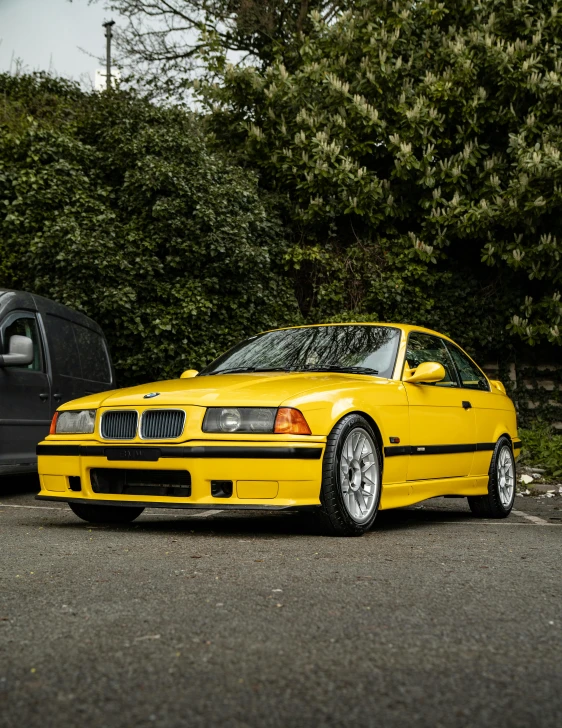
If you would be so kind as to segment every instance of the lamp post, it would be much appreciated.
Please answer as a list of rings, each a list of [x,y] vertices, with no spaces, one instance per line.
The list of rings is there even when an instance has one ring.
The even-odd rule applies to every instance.
[[[115,21],[109,21],[102,24],[106,29],[105,33],[106,41],[106,89],[109,91],[111,87],[111,42],[113,35],[112,31],[112,27],[115,25]]]

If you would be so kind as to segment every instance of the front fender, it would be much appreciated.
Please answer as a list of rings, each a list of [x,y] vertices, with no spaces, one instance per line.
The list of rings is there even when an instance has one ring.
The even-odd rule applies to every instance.
[[[349,384],[336,388],[310,392],[286,400],[282,405],[299,409],[305,417],[313,435],[328,436],[337,422],[349,413],[363,413],[372,420],[379,431],[384,455],[389,453],[388,448],[397,445],[406,446],[410,444],[408,401],[402,382],[372,378],[364,383],[353,380]],[[385,458],[383,484],[402,482],[406,480],[407,468],[407,455]],[[391,438],[399,441],[391,443]]]

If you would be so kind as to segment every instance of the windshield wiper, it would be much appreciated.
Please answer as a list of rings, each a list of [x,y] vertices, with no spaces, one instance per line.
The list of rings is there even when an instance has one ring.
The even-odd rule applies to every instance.
[[[331,365],[331,366],[309,367],[298,371],[328,372],[342,373],[363,374],[375,376],[379,374],[378,370],[366,367],[346,366]]]
[[[236,373],[249,373],[274,372],[290,372],[295,370],[285,367],[267,367],[263,368],[251,367],[236,367],[238,368],[224,369],[215,371],[208,374],[211,375],[227,374]]]
[[[331,372],[340,373],[363,374],[375,376],[379,374],[378,370],[366,367],[346,366],[330,365],[332,366],[306,367],[303,368],[299,367],[294,368],[284,367],[266,367],[262,368],[254,367],[239,367],[227,369],[223,369],[211,372],[207,375],[216,375],[238,373],[287,372]]]
[[[235,368],[225,369],[209,372],[209,375],[213,375],[226,374],[235,373],[254,372],[256,368],[252,367],[239,367]]]

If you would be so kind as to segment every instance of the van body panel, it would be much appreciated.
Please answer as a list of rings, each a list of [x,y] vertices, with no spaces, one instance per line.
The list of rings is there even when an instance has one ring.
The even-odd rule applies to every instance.
[[[36,444],[47,435],[52,416],[57,407],[70,400],[115,388],[115,374],[103,332],[92,319],[63,305],[31,293],[0,289],[0,353],[7,353],[9,336],[16,333],[28,336],[34,341],[34,362],[27,367],[0,367],[0,475],[37,471]]]

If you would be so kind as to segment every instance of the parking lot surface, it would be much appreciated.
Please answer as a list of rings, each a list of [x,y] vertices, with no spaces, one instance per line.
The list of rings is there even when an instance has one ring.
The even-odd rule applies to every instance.
[[[412,726],[561,726],[562,716],[562,498],[516,498],[515,511],[507,521],[475,520],[464,499],[436,499],[411,508],[380,513],[372,531],[362,538],[321,537],[308,517],[292,513],[265,514],[148,510],[131,526],[92,526],[78,520],[64,504],[34,501],[33,486],[6,479],[0,483],[0,727],[43,726]]]

